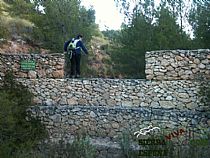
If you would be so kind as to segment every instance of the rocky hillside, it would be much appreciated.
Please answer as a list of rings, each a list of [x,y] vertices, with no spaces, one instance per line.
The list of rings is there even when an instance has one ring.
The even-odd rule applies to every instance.
[[[93,37],[91,41],[90,55],[88,59],[88,64],[90,69],[96,74],[98,74],[94,76],[101,77],[112,77],[114,76],[113,67],[114,64],[113,63],[110,56],[110,51],[109,49],[110,45],[109,41],[103,38],[97,37]]]
[[[43,49],[41,48],[37,45],[32,45],[21,39],[21,37],[14,37],[13,39],[9,40],[8,40],[1,38],[0,41],[0,53],[4,53],[2,54],[8,53],[21,54],[34,53],[38,53],[45,54],[49,52],[49,50]]]

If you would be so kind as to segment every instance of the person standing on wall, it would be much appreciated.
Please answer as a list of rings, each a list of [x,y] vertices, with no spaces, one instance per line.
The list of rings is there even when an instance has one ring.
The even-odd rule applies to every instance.
[[[64,51],[66,51],[68,55],[68,58],[70,58],[71,65],[70,74],[70,78],[79,78],[80,76],[80,65],[81,55],[82,51],[86,53],[84,54],[88,54],[88,52],[82,41],[83,37],[81,34],[77,35],[76,39],[74,39],[74,38],[69,41],[67,41],[64,45]]]

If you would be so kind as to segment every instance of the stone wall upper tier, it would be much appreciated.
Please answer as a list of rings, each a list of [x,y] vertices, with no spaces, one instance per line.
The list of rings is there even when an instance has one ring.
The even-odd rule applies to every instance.
[[[200,83],[195,81],[188,81],[184,80],[176,81],[154,81],[119,79],[55,79],[19,79],[19,81],[28,86],[31,91],[36,95],[35,100],[36,104],[47,105],[71,105],[106,106],[110,107],[114,106],[131,107],[147,107],[164,108],[171,109],[169,108],[184,109],[197,109],[204,108],[200,102],[199,95],[199,87]]]
[[[201,76],[210,79],[210,49],[204,49],[202,50],[166,50],[146,52],[145,58],[146,66],[145,72],[146,76],[146,79],[153,80],[191,80]],[[64,54],[44,54],[46,55],[38,54],[0,54],[0,76],[4,76],[5,73],[9,68],[13,70],[15,76],[19,78],[64,78]],[[34,70],[23,70],[21,67],[21,61],[28,61],[34,61],[36,65]]]
[[[15,77],[20,78],[33,78],[31,79],[38,78],[63,78],[64,74],[64,69],[63,71],[64,63],[64,55],[62,54],[1,54],[0,52],[0,76],[4,76],[5,72],[9,70],[9,69],[13,71]],[[35,62],[35,69],[28,70],[24,70],[21,66],[21,62],[28,62],[26,61]]]
[[[145,72],[146,74],[146,78],[150,80],[181,80],[179,79],[190,80],[195,79],[200,76],[210,79],[210,50],[208,49],[203,49],[201,50],[166,50],[156,51],[146,52],[145,58],[146,62],[146,68]]]

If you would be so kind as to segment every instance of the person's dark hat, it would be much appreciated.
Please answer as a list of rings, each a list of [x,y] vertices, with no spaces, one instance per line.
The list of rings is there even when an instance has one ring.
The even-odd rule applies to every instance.
[[[77,37],[77,39],[80,38],[84,37],[80,34],[78,34]]]

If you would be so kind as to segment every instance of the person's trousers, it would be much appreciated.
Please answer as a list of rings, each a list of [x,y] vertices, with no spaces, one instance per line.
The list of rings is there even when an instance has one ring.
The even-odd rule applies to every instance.
[[[66,52],[65,57],[64,70],[64,76],[65,78],[69,77],[71,72],[70,73],[71,62],[68,54]]]
[[[73,53],[71,60],[71,76],[80,75],[80,64],[81,54],[79,53]]]

